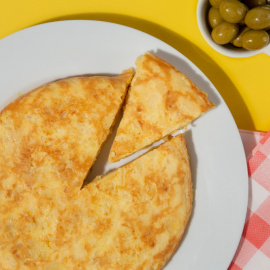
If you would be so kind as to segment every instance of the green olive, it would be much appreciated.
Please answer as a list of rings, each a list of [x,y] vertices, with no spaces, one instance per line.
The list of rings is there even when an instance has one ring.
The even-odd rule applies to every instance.
[[[251,9],[255,7],[264,5],[266,4],[266,0],[246,0],[242,1],[247,5],[247,7]]]
[[[209,0],[210,3],[213,7],[218,8],[220,4],[223,0]]]
[[[220,44],[226,44],[232,41],[237,35],[239,30],[239,26],[236,24],[232,24],[225,21],[223,21],[213,29],[211,33],[211,36],[215,43]]]
[[[248,11],[245,17],[245,24],[252,29],[257,30],[258,30],[264,29],[270,26],[270,8],[265,6],[260,6],[262,7],[256,7]]]
[[[237,47],[242,47],[242,37],[245,32],[251,29],[247,27],[242,27],[242,29],[240,29],[240,30],[237,37],[232,41],[233,45]]]
[[[248,9],[247,9],[246,5],[245,5],[239,1],[235,0],[225,0],[223,1],[222,1],[219,7],[220,13],[223,19],[226,21],[230,23],[237,23],[241,22],[244,18],[246,14]]]
[[[242,37],[242,47],[248,50],[257,50],[262,48],[266,46],[269,42],[269,36],[267,32],[263,30],[249,30],[245,32]]]
[[[216,27],[219,23],[223,21],[223,18],[221,16],[218,8],[211,7],[208,13],[208,22],[211,28],[212,28]]]
[[[224,45],[230,43],[236,47],[241,47],[247,50],[257,50],[262,48],[268,44],[270,39],[270,0],[208,0],[211,6],[208,10],[207,17],[209,26],[211,29],[211,36],[214,42],[220,45]]]

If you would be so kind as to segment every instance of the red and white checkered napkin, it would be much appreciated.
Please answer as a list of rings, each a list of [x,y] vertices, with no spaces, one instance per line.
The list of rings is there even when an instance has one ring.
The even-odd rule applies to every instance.
[[[243,142],[248,163],[249,181],[249,200],[246,221],[238,249],[228,270],[270,270],[270,131],[266,133],[253,132],[240,130],[240,134]]]

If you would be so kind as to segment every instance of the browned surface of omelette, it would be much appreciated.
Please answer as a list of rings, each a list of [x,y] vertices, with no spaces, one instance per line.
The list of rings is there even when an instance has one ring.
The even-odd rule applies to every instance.
[[[161,269],[177,249],[189,218],[192,206],[192,190],[189,160],[183,134],[179,135],[153,150],[124,166],[102,177],[96,179],[84,188],[61,207],[57,205],[40,208],[39,198],[35,198],[34,202],[26,204],[16,204],[16,211],[20,218],[20,222],[14,216],[15,210],[8,211],[7,205],[1,205],[1,223],[6,225],[1,227],[0,264],[0,269],[44,269],[48,270],[65,269],[107,269],[125,269],[150,270]],[[22,202],[29,201],[22,192],[21,197]],[[7,220],[3,220],[3,211],[5,207]],[[1,194],[1,204],[3,199]]]
[[[109,161],[114,162],[119,160],[159,140],[165,136],[185,126],[215,106],[214,104],[207,99],[207,95],[202,91],[182,73],[174,68],[173,66],[161,59],[147,52],[146,54],[138,58],[136,62],[137,68],[136,73],[132,81],[125,105],[123,117],[121,121],[113,144],[110,152]]]
[[[51,245],[51,240],[57,246],[56,234],[59,230],[59,213],[65,210],[68,201],[78,194],[84,179],[96,157],[102,144],[110,132],[111,127],[120,108],[133,75],[133,71],[129,70],[120,75],[113,77],[98,76],[94,77],[74,77],[50,83],[40,87],[19,98],[7,106],[0,114],[0,230],[0,269],[22,269],[35,268],[35,263],[54,259],[55,253]],[[43,269],[56,269],[51,267]],[[71,229],[72,224],[67,229]]]

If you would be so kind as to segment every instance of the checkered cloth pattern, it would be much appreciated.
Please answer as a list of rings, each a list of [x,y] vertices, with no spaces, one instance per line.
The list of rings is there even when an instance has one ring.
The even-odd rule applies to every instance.
[[[240,130],[240,133],[243,143],[247,160],[249,179],[249,198],[247,214],[244,228],[240,242],[236,253],[228,270],[270,270],[270,131],[267,133],[253,132]]]

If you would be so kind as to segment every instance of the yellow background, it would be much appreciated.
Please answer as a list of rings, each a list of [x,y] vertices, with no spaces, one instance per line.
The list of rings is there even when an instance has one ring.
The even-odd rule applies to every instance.
[[[117,23],[132,27],[143,31],[164,41],[182,53],[201,69],[212,82],[221,94],[230,109],[239,129],[266,131],[270,130],[270,56],[263,54],[243,59],[226,57],[214,51],[204,40],[198,29],[196,18],[196,12],[197,0],[106,0],[8,0],[0,0],[0,39],[24,28],[38,24],[51,21],[76,19],[99,20]]]

